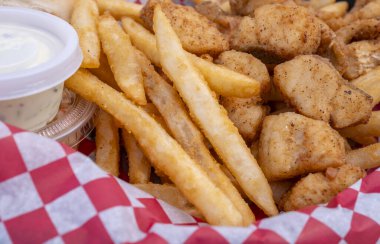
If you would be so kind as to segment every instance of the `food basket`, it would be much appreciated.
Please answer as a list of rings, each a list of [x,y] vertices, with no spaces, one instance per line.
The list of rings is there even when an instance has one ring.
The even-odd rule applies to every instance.
[[[83,141],[79,147],[79,152],[63,144],[30,132],[24,131],[0,121],[0,243],[155,243],[360,243],[380,243],[380,168],[369,170],[367,176],[339,194],[327,204],[309,207],[296,211],[284,213],[274,217],[265,217],[256,211],[257,222],[247,227],[231,227],[211,226],[136,188],[121,179],[111,176],[99,168],[90,158],[94,148],[91,141]],[[191,4],[182,0],[181,4]]]

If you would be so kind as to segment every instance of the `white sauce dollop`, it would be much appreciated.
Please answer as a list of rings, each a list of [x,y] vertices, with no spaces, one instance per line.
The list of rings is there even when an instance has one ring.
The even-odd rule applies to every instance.
[[[57,55],[62,49],[63,45],[57,37],[48,32],[28,26],[21,26],[9,23],[0,23],[0,74],[5,74],[29,69],[35,67],[48,61]]]

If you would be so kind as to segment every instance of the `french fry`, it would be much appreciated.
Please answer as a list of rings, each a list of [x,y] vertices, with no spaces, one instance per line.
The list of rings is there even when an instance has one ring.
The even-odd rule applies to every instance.
[[[219,165],[215,160],[210,153],[204,142],[204,137],[196,126],[192,121],[186,109],[185,105],[178,94],[173,87],[166,82],[155,70],[148,59],[142,52],[136,51],[140,54],[137,55],[144,77],[144,84],[146,92],[149,98],[156,106],[166,123],[175,138],[192,159],[196,161],[203,168],[210,178],[232,201],[235,206],[243,216],[244,225],[250,225],[254,220],[254,216],[247,203],[242,198],[237,190],[232,184],[226,175],[220,170]]]
[[[190,58],[182,48],[181,43],[159,5],[156,5],[154,15],[154,30],[156,34],[156,41],[162,66],[164,71],[173,82],[179,93],[188,107],[193,118],[204,133],[220,157],[237,180],[249,198],[269,216],[278,214],[277,208],[274,202],[272,192],[268,182],[249,149],[233,124],[228,118],[226,111],[220,105],[204,79],[190,60]]]
[[[136,140],[133,135],[129,133],[125,130],[123,130],[122,135],[126,151],[127,151],[129,168],[128,174],[129,178],[129,182],[133,184],[141,184],[148,183],[150,179],[151,170],[151,166],[138,145]]]
[[[172,184],[172,183],[168,177],[169,176],[167,176],[159,170],[155,169],[154,172],[160,179],[161,183],[164,184]]]
[[[76,3],[72,13],[71,21],[71,25],[74,27],[78,34],[80,47],[81,47],[83,55],[83,60],[81,66],[83,68],[98,68],[100,64],[99,61],[101,48],[97,30],[97,20],[99,13],[98,6],[94,0],[78,0]]]
[[[343,17],[346,13],[349,7],[348,2],[344,1],[340,1],[342,2],[338,2],[327,5],[319,9],[319,16],[323,19],[338,18]]]
[[[131,43],[128,35],[123,30],[112,16],[107,14],[100,17],[98,27],[99,34],[104,52],[106,55],[115,79],[118,85],[128,98],[140,105],[144,105],[147,103],[143,85],[143,78],[141,73],[141,69],[136,59],[134,48]]]
[[[231,70],[221,65],[215,64],[204,59],[200,58],[193,54],[187,53],[188,57],[192,62],[195,67],[201,72],[211,89],[217,93],[223,96],[230,97],[236,97],[247,98],[255,96],[259,96],[260,92],[260,82],[240,73]],[[228,80],[229,82],[220,81],[222,76],[224,80]]]
[[[98,4],[99,8],[99,9],[102,14],[107,11],[116,18],[119,19],[122,17],[127,16],[131,17],[136,20],[139,20],[140,12],[143,7],[143,5],[130,2],[122,0],[96,0]]]
[[[352,137],[351,139],[356,142],[363,146],[366,146],[377,143],[378,142],[378,138],[373,136],[355,136],[357,137]]]
[[[345,137],[352,138],[360,137],[375,136],[380,136],[380,111],[374,111],[376,112],[372,112],[371,116],[367,124],[363,124],[351,127],[349,127],[339,130],[340,134]]]
[[[112,87],[113,88],[119,91],[121,91],[119,87],[114,78],[114,76],[108,62],[106,55],[102,52],[101,51],[100,58],[100,65],[98,68],[90,69],[89,70],[91,73],[95,75],[101,80]]]
[[[141,51],[150,59],[153,64],[159,67],[161,66],[154,35],[148,31],[145,27],[138,23],[134,20],[130,18],[126,17],[125,17],[121,19],[122,26],[124,29],[129,35],[132,42],[135,47]]]
[[[260,94],[260,83],[257,81],[247,76],[229,69],[223,66],[218,65],[186,52],[188,56],[196,67],[197,67],[204,76],[206,80],[209,84],[210,88],[220,95],[230,97],[252,97]],[[122,24],[125,30],[129,35],[133,43],[136,47],[147,55],[147,56],[155,65],[160,66],[159,57],[154,35],[142,26],[130,18],[122,18]]]
[[[346,158],[346,163],[352,165],[357,166],[363,169],[368,169],[378,167],[380,166],[380,143],[376,143],[359,149],[353,150],[347,153]]]
[[[223,172],[229,179],[231,182],[235,187],[244,199],[248,199],[248,198],[241,187],[240,186],[239,184],[232,174],[224,165],[220,164],[220,168]]]
[[[88,71],[81,69],[65,82],[66,87],[70,89],[86,99],[93,102],[109,113],[116,119],[122,123],[123,127],[134,135],[140,146],[154,167],[160,170],[166,174],[189,201],[197,208],[210,224],[219,225],[237,226],[242,225],[242,216],[221,190],[215,186],[198,164],[194,162],[176,141],[168,135],[166,131],[150,116],[142,109],[130,102],[125,96],[99,80]]]
[[[351,83],[365,92],[370,95],[373,99],[373,106],[377,105],[380,101],[380,67],[378,67],[361,76],[351,81]]]
[[[115,124],[112,116],[102,110],[96,115],[96,151],[96,164],[104,170],[110,174],[117,176],[119,175],[119,162],[120,158],[119,149],[119,139],[118,128]]]
[[[191,203],[188,202],[188,201],[183,195],[174,185],[170,185],[164,184],[165,185],[157,184],[150,183],[148,184],[135,184],[134,186],[150,194],[155,197],[164,201],[175,207],[176,207],[195,217],[202,218],[202,216]]]
[[[141,107],[152,117],[166,130],[169,135],[171,135],[170,130],[169,130],[167,125],[165,121],[158,110],[157,109],[153,103],[148,103],[145,105]]]

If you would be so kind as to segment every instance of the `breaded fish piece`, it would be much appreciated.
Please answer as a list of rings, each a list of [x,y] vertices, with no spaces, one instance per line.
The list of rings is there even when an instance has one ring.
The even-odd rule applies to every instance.
[[[173,28],[181,41],[184,49],[195,54],[203,54],[207,53],[212,54],[217,54],[229,49],[229,44],[227,38],[217,29],[217,25],[199,13],[191,6],[184,6],[175,4],[167,0],[149,0],[142,10],[140,16],[144,24],[148,29],[152,30],[153,22],[153,13],[155,4],[160,4],[163,11],[170,21]]]
[[[270,77],[267,69],[264,63],[250,54],[233,50],[229,50],[231,51],[226,51],[220,54],[218,58],[215,62],[235,71],[246,75],[260,82],[260,89],[262,94],[269,92],[270,88]]]
[[[343,138],[325,122],[311,119],[301,115],[291,112],[274,115],[266,116],[263,123],[259,144],[259,163],[265,175],[269,181],[274,181],[292,178],[307,173],[322,171],[330,167],[337,167],[341,165],[345,162],[345,143]]]
[[[332,199],[336,195],[365,176],[365,172],[361,168],[350,165],[344,165],[338,168],[328,168],[325,174],[319,173],[310,174],[303,178],[282,197],[279,204],[280,209],[287,211],[297,210],[308,206],[326,203]]]
[[[291,5],[271,4],[259,7],[254,12],[254,18],[248,17],[244,17],[239,26],[232,35],[230,42],[232,48],[236,50],[243,51],[265,53],[266,55],[275,56],[287,60],[301,54],[311,54],[316,52],[319,46],[321,39],[321,28],[315,17],[306,8],[295,5]]]
[[[343,128],[354,125],[366,123],[368,122],[371,115],[372,105],[372,97],[360,89],[349,83],[346,83],[341,85],[332,101],[333,110],[331,113],[331,123],[334,128]]]
[[[256,137],[260,129],[262,122],[268,111],[268,107],[258,104],[260,97],[247,98],[221,97],[221,103],[227,111],[229,117],[237,128],[244,139],[249,143]],[[221,64],[233,70],[251,77],[260,82],[261,90],[262,95],[269,92],[270,88],[270,76],[264,63],[250,54],[232,50],[221,53],[215,63]]]
[[[268,4],[281,3],[287,1],[285,0],[229,0],[232,12],[232,13],[242,15],[247,15],[252,14],[254,10],[261,6]]]
[[[372,98],[363,91],[353,86],[343,79],[339,73],[327,60],[315,55],[301,55],[291,60],[276,66],[274,70],[274,83],[288,103],[292,105],[298,112],[308,117],[332,123],[335,128],[343,128],[348,126],[367,122],[370,116],[372,108]]]
[[[257,104],[256,98],[240,98],[226,97],[222,97],[220,102],[223,107],[227,110],[229,117],[236,127],[238,128],[239,132],[245,141],[249,143],[256,137],[260,130],[262,122],[264,118],[268,112],[268,107],[263,105]]]

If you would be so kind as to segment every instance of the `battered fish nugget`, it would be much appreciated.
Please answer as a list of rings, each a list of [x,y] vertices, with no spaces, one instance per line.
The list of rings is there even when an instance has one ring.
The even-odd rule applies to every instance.
[[[152,30],[153,20],[153,13],[155,4],[160,4],[163,11],[170,21],[172,26],[179,38],[184,49],[195,54],[217,54],[229,49],[229,44],[227,38],[217,29],[217,25],[209,20],[204,16],[198,13],[193,7],[178,5],[166,0],[149,0],[140,13],[144,24],[148,29]]]
[[[260,7],[254,11],[254,18],[250,17],[244,17],[239,26],[232,35],[230,42],[232,48],[236,50],[257,53],[266,53],[260,56],[273,56],[278,58],[287,60],[301,54],[311,54],[316,52],[319,46],[321,39],[321,29],[320,25],[314,16],[304,7],[293,5],[289,5],[271,4]]]
[[[279,205],[280,209],[287,211],[297,210],[309,206],[326,203],[339,193],[365,176],[365,171],[358,167],[350,165],[344,165],[338,168],[328,168],[325,174],[319,173],[310,174],[299,181],[281,199]]]
[[[372,97],[361,90],[348,83],[341,77],[339,73],[327,60],[315,55],[302,55],[275,67],[274,74],[274,83],[288,103],[292,105],[298,112],[308,117],[331,123],[335,128],[343,128],[348,126],[367,122],[371,114],[372,106]]]
[[[267,69],[264,63],[250,54],[233,50],[229,50],[231,51],[226,51],[220,54],[218,58],[215,62],[235,71],[246,75],[260,82],[260,89],[262,94],[269,92],[270,88],[270,77]]]
[[[262,128],[259,144],[259,163],[265,175],[269,181],[274,181],[288,179],[307,173],[322,171],[330,167],[337,167],[345,163],[345,143],[343,138],[325,122],[311,119],[301,115],[292,112],[288,112],[277,115],[272,115],[265,117]]]
[[[257,103],[255,98],[244,98],[222,97],[221,100],[221,105],[228,111],[228,116],[237,128],[238,128],[239,132],[245,141],[249,143],[256,138],[260,130],[262,122],[264,118],[268,112],[268,107],[258,104]]]
[[[244,139],[249,143],[256,137],[260,129],[262,122],[268,111],[268,107],[258,104],[260,97],[246,98],[222,97],[221,100],[221,104],[226,108],[229,117],[237,128]],[[249,54],[232,50],[221,53],[215,63],[221,64],[233,70],[251,77],[260,82],[261,90],[261,94],[266,94],[270,89],[270,77],[265,65],[258,59]]]
[[[335,52],[338,46],[343,50],[343,55],[337,58],[337,65],[335,65],[345,78],[351,80],[356,78],[378,65],[379,61],[378,53],[379,51],[379,47],[378,40],[374,40],[380,37],[380,20],[374,19],[365,19],[356,21],[340,29],[336,33],[336,39],[333,43],[333,48]],[[360,41],[362,40],[368,40],[366,41]]]
[[[232,13],[240,15],[247,15],[252,14],[254,10],[264,5],[278,3],[282,3],[286,1],[286,0],[238,0],[229,0],[230,4],[232,12]]]

